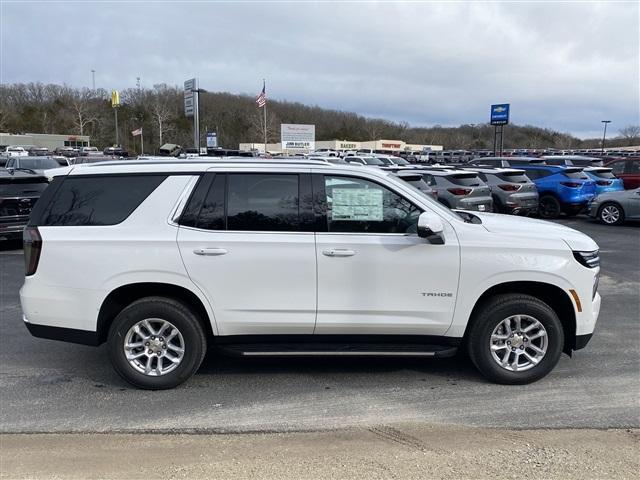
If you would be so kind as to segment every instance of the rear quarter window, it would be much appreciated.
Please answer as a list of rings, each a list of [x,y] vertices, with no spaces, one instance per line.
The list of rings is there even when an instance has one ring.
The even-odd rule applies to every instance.
[[[123,221],[166,179],[167,175],[109,175],[89,177],[79,176],[58,177],[47,189],[34,208],[29,224],[33,226],[81,226],[114,225]]]

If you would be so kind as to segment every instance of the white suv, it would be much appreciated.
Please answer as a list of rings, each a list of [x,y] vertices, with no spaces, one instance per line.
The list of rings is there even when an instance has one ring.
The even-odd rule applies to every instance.
[[[141,388],[158,389],[175,387],[196,373],[208,347],[244,356],[386,356],[445,357],[464,347],[480,372],[493,381],[512,384],[530,383],[550,373],[562,354],[584,347],[593,333],[600,307],[598,245],[584,234],[553,223],[486,213],[454,213],[385,170],[333,165],[311,160],[285,161],[222,159],[215,161],[122,161],[59,169],[35,207],[25,234],[26,279],[20,293],[25,325],[34,336],[93,345],[106,343],[114,367],[127,381]]]

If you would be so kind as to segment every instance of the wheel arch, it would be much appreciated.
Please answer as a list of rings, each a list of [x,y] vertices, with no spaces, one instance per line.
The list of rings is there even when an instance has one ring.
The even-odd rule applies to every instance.
[[[597,216],[598,220],[600,217],[600,215],[605,206],[612,204],[619,208],[623,216],[624,219],[626,215],[624,208],[621,203],[615,200],[605,200],[602,204],[598,209]]]
[[[485,304],[488,299],[497,295],[514,293],[530,295],[541,300],[550,306],[556,313],[562,325],[565,337],[564,342],[563,351],[569,355],[575,349],[576,327],[576,315],[574,305],[572,300],[568,293],[558,286],[549,283],[534,281],[514,281],[497,284],[485,290],[475,303],[466,326],[464,334],[465,339],[476,317],[477,311]]]
[[[194,310],[206,333],[209,338],[214,335],[211,318],[201,299],[193,292],[182,286],[167,283],[151,282],[140,282],[120,286],[109,293],[102,302],[98,316],[96,329],[98,344],[104,343],[107,339],[109,329],[116,316],[128,305],[138,299],[150,296],[162,296],[180,301]]]

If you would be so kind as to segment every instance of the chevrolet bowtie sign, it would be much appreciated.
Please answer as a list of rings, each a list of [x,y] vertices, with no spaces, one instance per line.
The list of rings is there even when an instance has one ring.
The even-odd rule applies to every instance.
[[[509,110],[510,104],[497,104],[491,106],[491,110],[490,121],[491,125],[505,125],[509,123]]]

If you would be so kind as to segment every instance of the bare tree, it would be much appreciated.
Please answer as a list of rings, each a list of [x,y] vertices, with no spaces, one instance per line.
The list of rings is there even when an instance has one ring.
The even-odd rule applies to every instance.
[[[628,145],[631,146],[635,144],[640,138],[640,125],[629,125],[619,130],[620,135],[627,140]]]
[[[81,90],[70,90],[70,104],[74,117],[73,123],[78,130],[80,135],[84,135],[85,127],[88,125],[98,121],[98,113],[95,107],[94,93],[90,89],[86,88]]]

